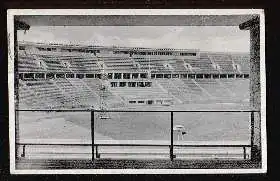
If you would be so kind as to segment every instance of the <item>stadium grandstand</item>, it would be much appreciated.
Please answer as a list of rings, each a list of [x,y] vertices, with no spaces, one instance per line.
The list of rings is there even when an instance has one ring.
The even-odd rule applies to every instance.
[[[249,58],[248,54],[201,52],[197,50],[163,49],[141,48],[110,47],[52,44],[44,44],[28,42],[19,42],[19,52],[18,71],[20,80],[19,83],[19,108],[23,109],[48,108],[100,108],[100,89],[102,85],[106,85],[107,108],[133,107],[139,105],[173,105],[195,103],[207,103],[211,102],[220,103],[239,103],[244,105],[249,103]],[[42,99],[43,100],[45,107],[42,107]],[[101,77],[105,74],[105,79]]]

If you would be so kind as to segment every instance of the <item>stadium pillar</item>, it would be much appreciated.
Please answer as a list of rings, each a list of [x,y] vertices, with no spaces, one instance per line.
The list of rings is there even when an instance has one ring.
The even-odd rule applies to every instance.
[[[15,18],[14,25],[14,88],[15,92],[14,93],[16,101],[15,102],[15,109],[18,109],[18,88],[19,82],[18,63],[18,48],[17,31],[20,30],[25,30],[23,31],[29,30],[30,26],[23,22],[16,20],[16,16]],[[15,139],[16,143],[19,139],[19,127],[18,116],[18,112],[16,112],[15,119]],[[15,149],[16,159],[19,152],[19,146],[16,144]]]
[[[252,19],[239,25],[240,30],[250,30],[250,106],[252,110],[256,110],[260,111],[261,101],[261,96],[260,73],[260,22],[259,17],[256,17]],[[255,113],[251,113],[251,121],[253,121],[251,124],[252,133],[253,137],[251,141],[253,145],[252,144],[251,153],[251,159],[255,161],[261,161],[261,119],[260,114]]]
[[[170,159],[172,162],[174,158],[173,149],[173,113],[171,110],[171,133],[170,131],[171,135],[171,139],[170,142],[171,140],[170,151]]]
[[[92,160],[94,160],[94,111],[91,111],[91,134],[92,148]]]

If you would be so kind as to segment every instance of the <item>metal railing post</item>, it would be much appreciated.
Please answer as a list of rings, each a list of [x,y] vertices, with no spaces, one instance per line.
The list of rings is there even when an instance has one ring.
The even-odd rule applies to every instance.
[[[243,155],[244,153],[243,158],[246,159],[246,147],[244,145],[243,150]]]
[[[24,159],[25,155],[25,146],[27,145],[23,145],[23,151],[21,155],[21,157],[23,157]]]
[[[254,145],[254,112],[251,112],[251,117],[250,115],[251,121],[251,144],[250,142],[251,148],[251,161],[254,156],[254,147],[253,149]]]
[[[96,144],[96,158],[100,158],[98,151],[98,146]]]
[[[94,160],[94,111],[91,111],[91,134],[92,148],[92,160]]]
[[[171,132],[170,130],[171,134],[171,138],[170,153],[170,159],[172,162],[174,157],[173,152],[173,113],[171,110]]]

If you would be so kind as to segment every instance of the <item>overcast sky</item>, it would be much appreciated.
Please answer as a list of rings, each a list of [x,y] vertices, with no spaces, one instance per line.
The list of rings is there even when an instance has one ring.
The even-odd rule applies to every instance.
[[[137,47],[164,48],[200,49],[202,51],[234,52],[249,52],[250,42],[249,31],[243,31],[239,30],[238,26],[207,26],[196,26],[198,27],[190,26],[88,26],[84,27],[78,26],[59,26],[53,27],[41,26],[33,26],[24,34],[23,30],[18,32],[18,40],[22,41],[62,43],[68,43],[92,45],[109,46],[116,45],[114,46]]]

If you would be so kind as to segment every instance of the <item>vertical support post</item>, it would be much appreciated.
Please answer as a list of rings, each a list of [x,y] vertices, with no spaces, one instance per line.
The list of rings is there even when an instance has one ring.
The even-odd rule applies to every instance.
[[[243,157],[245,161],[246,158],[246,147],[244,145],[243,150]]]
[[[91,133],[92,147],[92,160],[94,160],[94,111],[91,111]]]
[[[253,149],[254,145],[254,113],[252,110],[251,114],[250,119],[251,117],[251,145],[250,143],[251,147],[251,160],[253,158],[254,152],[254,147]]]
[[[25,146],[27,145],[23,145],[23,151],[21,155],[21,157],[23,157],[24,159],[25,155]]]
[[[99,155],[98,150],[98,146],[96,144],[96,158],[100,158]]]
[[[171,138],[170,142],[171,140],[170,151],[170,159],[172,162],[174,157],[173,152],[173,111],[171,111]]]

